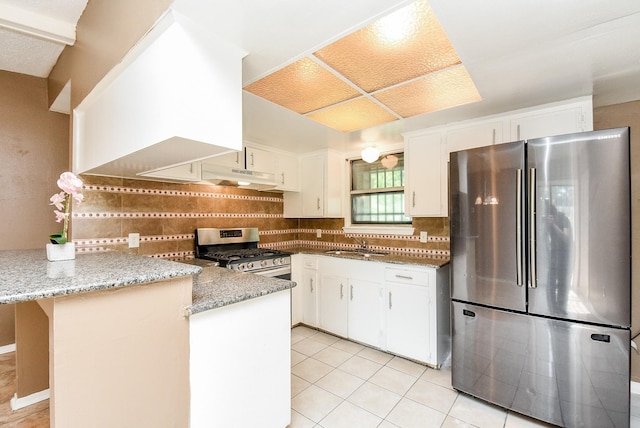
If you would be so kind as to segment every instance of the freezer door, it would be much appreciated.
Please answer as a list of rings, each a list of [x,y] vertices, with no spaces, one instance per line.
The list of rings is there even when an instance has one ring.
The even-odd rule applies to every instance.
[[[604,428],[629,426],[630,401],[630,330],[600,327],[509,312],[452,302],[452,384],[454,388],[506,408],[559,426]]]
[[[451,153],[450,166],[450,204],[452,287],[452,298],[487,305],[521,311],[525,311],[525,277],[524,252],[526,241],[522,238],[524,202],[524,145],[522,141]]]
[[[528,150],[527,157],[530,194],[528,212],[530,216],[529,227],[531,240],[530,255],[529,312],[554,317],[625,327],[630,325],[631,272],[630,265],[630,203],[629,128],[608,130],[532,140],[527,143]]]

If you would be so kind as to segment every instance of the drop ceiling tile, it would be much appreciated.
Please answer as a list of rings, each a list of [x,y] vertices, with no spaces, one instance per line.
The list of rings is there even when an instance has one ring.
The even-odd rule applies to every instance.
[[[314,55],[368,93],[461,63],[460,59],[427,2],[423,0],[419,0],[317,51]]]
[[[374,102],[364,97],[351,101],[307,115],[311,119],[342,132],[349,132],[397,120],[398,118]]]
[[[246,91],[301,114],[303,114],[356,97],[362,94],[309,58],[303,58],[245,87]]]
[[[478,101],[482,99],[464,66],[457,66],[450,69],[437,73],[432,74],[405,84],[400,85],[377,93],[373,96],[390,109],[404,118],[445,109],[456,106]]]

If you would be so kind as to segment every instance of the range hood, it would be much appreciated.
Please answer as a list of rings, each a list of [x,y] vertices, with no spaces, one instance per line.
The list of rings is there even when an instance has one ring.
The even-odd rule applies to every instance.
[[[227,166],[202,163],[201,177],[203,181],[218,185],[222,185],[259,190],[267,190],[274,189],[277,185],[274,173],[254,171],[246,169],[228,167]]]

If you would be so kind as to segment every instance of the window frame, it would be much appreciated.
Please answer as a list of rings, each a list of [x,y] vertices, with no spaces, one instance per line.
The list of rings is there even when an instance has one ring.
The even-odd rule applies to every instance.
[[[380,234],[403,235],[412,235],[414,231],[412,224],[412,217],[404,215],[410,220],[406,223],[354,223],[352,217],[352,198],[353,194],[394,192],[399,190],[406,191],[406,186],[382,189],[380,191],[370,192],[358,190],[352,192],[353,178],[353,161],[362,160],[362,157],[359,155],[348,158],[345,166],[348,171],[345,176],[349,178],[346,183],[346,202],[345,207],[349,207],[345,211],[345,226],[343,229],[345,233],[369,233]],[[380,153],[381,158],[388,155],[395,154],[404,154],[403,145],[395,149]],[[406,199],[405,201],[405,213],[406,211]]]

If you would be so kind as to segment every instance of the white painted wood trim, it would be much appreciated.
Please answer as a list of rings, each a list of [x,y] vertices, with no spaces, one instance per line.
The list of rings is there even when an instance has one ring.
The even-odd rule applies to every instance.
[[[630,383],[630,390],[631,394],[640,394],[640,382],[636,382],[632,381]]]
[[[0,346],[0,355],[8,353],[13,352],[16,350],[16,346],[15,343],[13,344],[6,345],[4,346]]]
[[[11,410],[15,411],[33,404],[46,400],[50,398],[50,389],[46,389],[29,395],[24,397],[18,398],[16,394],[11,398],[10,402]]]

